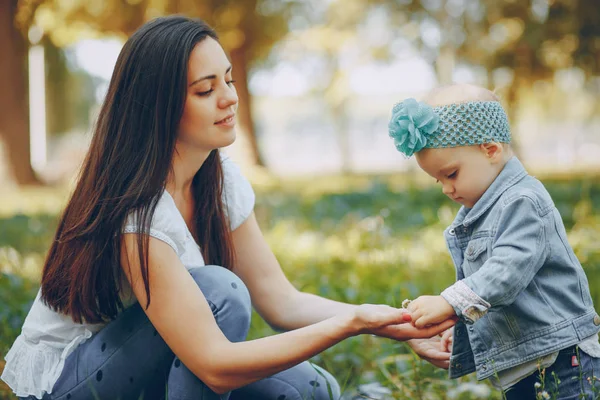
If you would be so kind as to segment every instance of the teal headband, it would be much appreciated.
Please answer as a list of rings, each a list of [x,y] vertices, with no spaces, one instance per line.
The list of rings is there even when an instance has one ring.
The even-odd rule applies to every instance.
[[[444,148],[475,145],[493,142],[504,143],[510,143],[511,139],[510,129],[507,117],[500,103],[495,101],[477,101],[439,106],[434,108],[423,102],[418,102],[412,97],[397,104],[393,107],[391,120],[388,125],[389,135],[393,138],[397,150],[409,157],[424,148]]]

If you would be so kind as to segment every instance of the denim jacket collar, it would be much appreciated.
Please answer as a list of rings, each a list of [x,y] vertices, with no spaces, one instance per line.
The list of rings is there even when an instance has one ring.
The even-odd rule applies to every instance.
[[[527,171],[515,155],[506,164],[503,169],[472,209],[462,206],[451,226],[453,228],[462,225],[467,226],[471,224],[486,212],[498,199],[505,191],[527,176]]]

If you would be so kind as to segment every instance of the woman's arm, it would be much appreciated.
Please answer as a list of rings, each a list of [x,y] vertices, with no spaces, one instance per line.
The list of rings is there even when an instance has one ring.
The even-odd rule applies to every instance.
[[[290,332],[247,342],[231,343],[222,333],[202,292],[170,246],[156,238],[150,238],[148,253],[148,270],[151,298],[150,304],[146,309],[147,299],[138,256],[136,234],[124,234],[122,243],[121,263],[135,295],[151,322],[171,349],[192,372],[216,393],[223,393],[248,384],[291,367],[317,354],[347,337],[361,333],[368,333],[385,325],[402,323],[404,314],[402,310],[385,306],[363,305],[347,313],[326,319],[316,324]]]
[[[233,233],[233,238],[236,254],[236,264],[233,270],[244,282],[248,288],[251,296],[253,305],[260,315],[273,327],[280,330],[292,330],[322,321],[329,318],[346,313],[352,313],[356,306],[331,300],[316,295],[298,291],[287,279],[264,237],[253,213]],[[416,338],[428,338],[444,331],[454,324],[454,319],[423,329],[418,329],[409,324],[396,325],[380,329],[375,334],[397,340],[406,340]]]

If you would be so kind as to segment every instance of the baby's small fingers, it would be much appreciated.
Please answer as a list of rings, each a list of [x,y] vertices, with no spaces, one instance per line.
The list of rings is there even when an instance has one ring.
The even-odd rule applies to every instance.
[[[417,320],[422,317],[422,312],[418,311],[420,310],[414,310],[416,311],[411,311],[411,313],[410,313],[412,325],[416,327],[417,326],[416,323]]]
[[[414,321],[414,323],[415,327],[419,328],[423,328],[430,324],[430,319],[426,316],[420,316],[419,318]]]

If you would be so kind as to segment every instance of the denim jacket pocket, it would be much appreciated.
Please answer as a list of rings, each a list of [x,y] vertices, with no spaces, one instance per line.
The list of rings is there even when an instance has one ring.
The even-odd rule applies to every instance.
[[[482,237],[469,241],[464,253],[464,257],[463,270],[466,277],[467,277],[479,270],[488,258],[488,249],[491,243],[491,239],[487,237]]]

